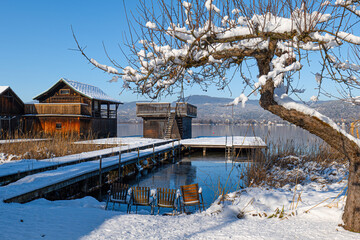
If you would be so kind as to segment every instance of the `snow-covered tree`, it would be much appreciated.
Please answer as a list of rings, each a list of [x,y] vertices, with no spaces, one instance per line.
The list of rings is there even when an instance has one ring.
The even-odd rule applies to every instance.
[[[349,159],[349,175],[347,200],[343,218],[346,229],[360,232],[360,141],[339,128],[332,120],[314,110],[291,99],[288,94],[304,91],[296,88],[296,83],[301,82],[301,69],[304,64],[308,64],[309,56],[319,56],[322,62],[321,67],[315,70],[314,79],[319,87],[318,95],[310,98],[315,101],[322,94],[331,95],[327,88],[329,80],[337,83],[340,96],[349,99],[355,99],[354,93],[360,86],[358,79],[360,66],[345,59],[356,58],[356,46],[360,45],[360,37],[354,34],[360,34],[359,19],[359,0],[320,1],[270,0],[204,0],[172,1],[160,0],[156,3],[140,2],[140,18],[128,22],[130,30],[133,24],[140,25],[140,31],[130,33],[126,46],[133,53],[128,57],[128,66],[119,66],[115,60],[110,59],[112,66],[103,65],[88,57],[78,43],[79,49],[94,66],[113,75],[113,82],[121,77],[125,87],[153,98],[182,89],[187,85],[198,84],[204,87],[212,83],[221,88],[228,86],[228,72],[235,68],[240,74],[239,88],[243,88],[251,94],[260,93],[260,106],[287,121],[301,127],[318,136]],[[251,65],[257,67],[258,76],[254,80],[249,75]],[[233,103],[246,102],[248,95],[242,93]]]

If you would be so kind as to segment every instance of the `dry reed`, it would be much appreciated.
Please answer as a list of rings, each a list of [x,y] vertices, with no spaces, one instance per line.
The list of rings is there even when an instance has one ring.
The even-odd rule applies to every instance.
[[[253,162],[250,163],[246,169],[246,174],[247,186],[258,186],[265,185],[271,187],[281,187],[287,184],[294,185],[301,183],[307,178],[303,175],[298,175],[300,169],[310,162],[316,165],[316,171],[320,171],[327,168],[332,164],[337,163],[344,164],[348,161],[346,157],[326,144],[324,143],[316,143],[312,145],[297,145],[290,141],[284,144],[278,143],[268,143],[269,148],[263,156],[256,156]],[[281,170],[293,170],[291,174],[279,176]],[[278,169],[279,171],[274,171],[274,168]]]
[[[100,144],[96,145],[92,144],[75,144],[73,143],[82,140],[91,140],[95,138],[91,135],[90,135],[85,139],[78,136],[74,134],[63,135],[45,136],[39,134],[35,135],[30,133],[24,134],[20,134],[16,133],[11,139],[9,138],[4,140],[4,143],[0,144],[0,153],[7,155],[13,155],[12,160],[23,159],[43,159],[62,156],[91,151],[112,147],[115,145],[104,144]],[[15,142],[11,141],[15,139]],[[29,141],[25,140],[29,139]]]

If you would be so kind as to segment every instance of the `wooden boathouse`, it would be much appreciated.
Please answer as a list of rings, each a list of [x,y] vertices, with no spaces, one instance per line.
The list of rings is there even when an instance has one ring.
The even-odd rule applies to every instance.
[[[192,127],[191,129],[192,118],[195,118],[197,115],[197,107],[188,103],[178,102],[175,107],[172,107],[170,103],[136,103],[136,111],[137,117],[143,117],[143,137],[148,138],[156,138],[179,139],[186,139],[192,137]]]
[[[0,139],[12,133],[17,130],[22,130],[22,116],[24,113],[24,103],[15,93],[9,86],[0,86]]]
[[[94,86],[62,78],[47,90],[34,98],[40,103],[25,105],[25,130],[37,133],[43,133],[48,135],[73,133],[81,136],[85,136],[89,134],[93,134],[98,137],[114,137],[117,133],[117,110],[118,106],[121,102],[112,98],[106,94],[99,88]]]

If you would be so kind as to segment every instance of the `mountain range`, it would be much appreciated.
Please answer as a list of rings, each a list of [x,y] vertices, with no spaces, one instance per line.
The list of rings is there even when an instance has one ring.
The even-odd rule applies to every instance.
[[[246,103],[244,109],[240,104],[236,106],[225,106],[234,100],[231,98],[214,97],[203,95],[192,95],[185,98],[185,101],[196,106],[197,106],[197,118],[193,119],[193,122],[204,123],[222,123],[234,121],[235,122],[250,122],[254,121],[261,122],[283,122],[280,118],[260,107],[258,100],[248,100]],[[321,113],[331,118],[337,122],[345,121],[350,122],[360,118],[360,106],[348,103],[339,100],[337,101],[319,101],[315,103],[311,103],[308,105]],[[118,118],[120,122],[140,122],[141,118],[136,118],[136,102],[127,102],[119,106],[118,113]]]

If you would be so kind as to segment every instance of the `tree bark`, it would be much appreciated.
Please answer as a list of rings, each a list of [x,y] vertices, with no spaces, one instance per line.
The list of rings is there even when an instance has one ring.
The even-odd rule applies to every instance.
[[[360,232],[360,147],[353,141],[332,127],[327,123],[316,117],[308,115],[293,109],[288,109],[278,104],[274,99],[274,86],[273,82],[270,78],[262,88],[260,92],[261,93],[260,102],[261,107],[282,118],[283,119],[300,127],[321,138],[332,147],[345,155],[348,159],[350,163],[349,170],[347,198],[343,216],[344,226],[345,229],[356,232]],[[265,58],[257,58],[260,75],[265,75],[270,71],[270,67],[265,66],[270,63],[271,59]]]
[[[344,213],[342,218],[344,222],[344,228],[350,231],[360,232],[360,163],[358,155],[357,157],[357,161],[350,160],[349,173],[348,183],[347,198]]]

